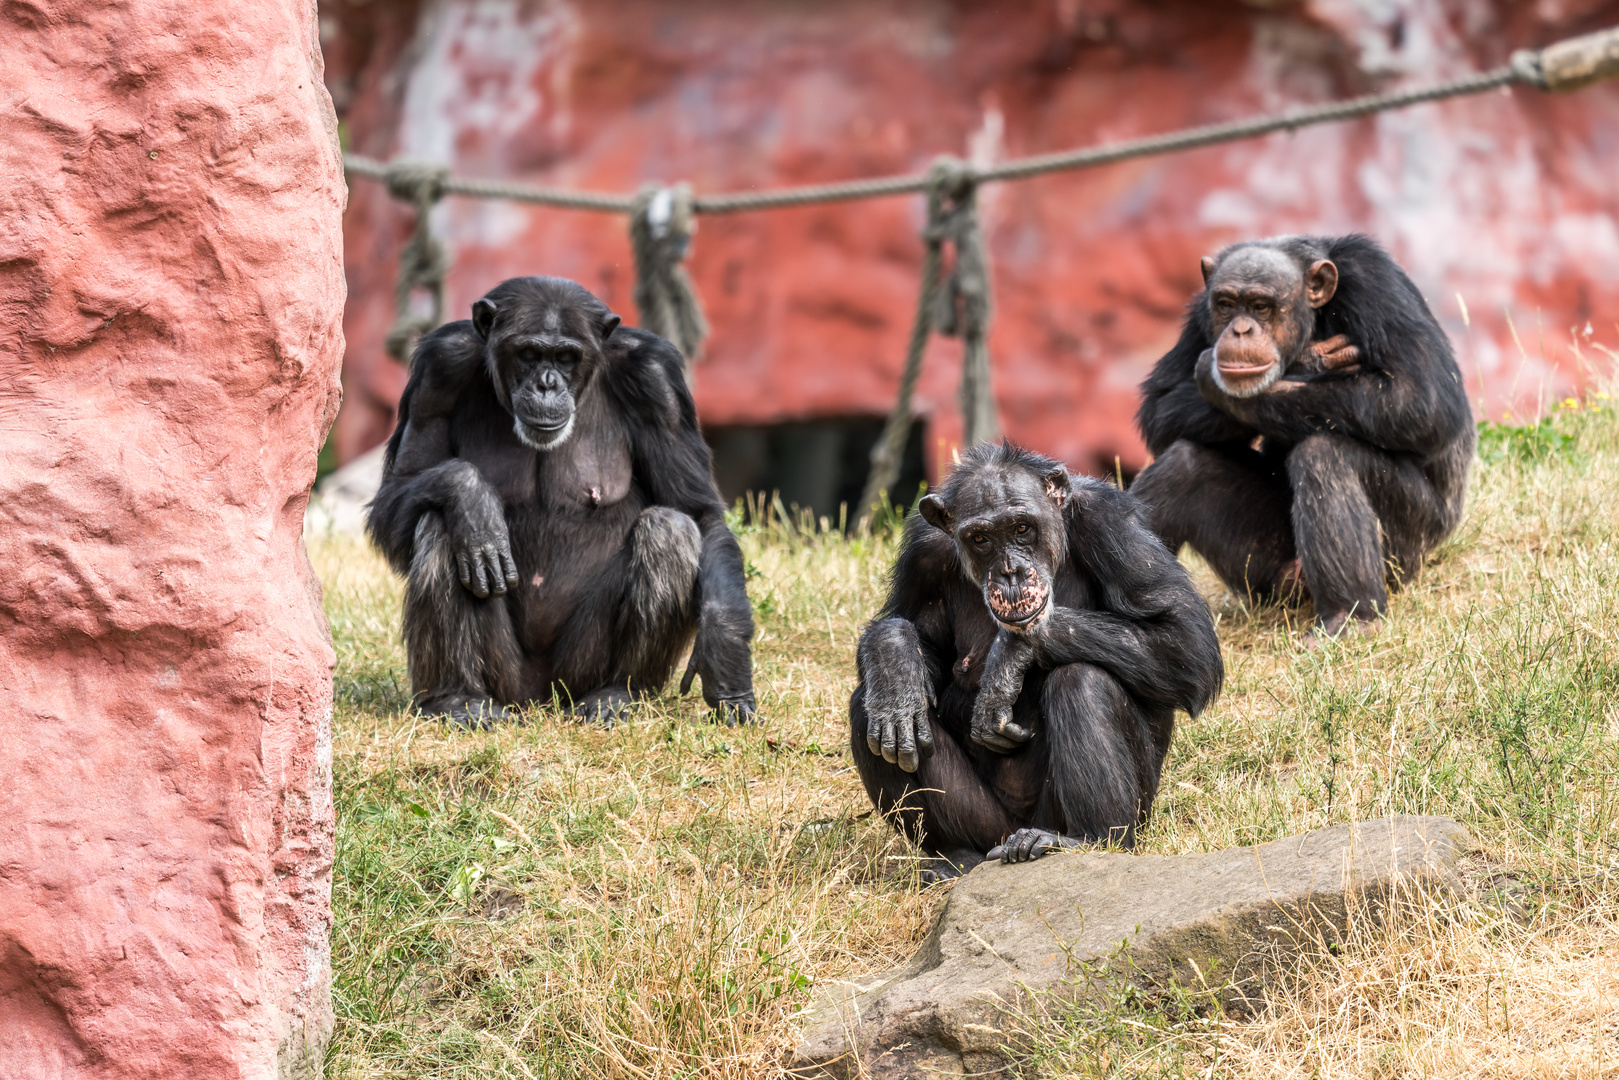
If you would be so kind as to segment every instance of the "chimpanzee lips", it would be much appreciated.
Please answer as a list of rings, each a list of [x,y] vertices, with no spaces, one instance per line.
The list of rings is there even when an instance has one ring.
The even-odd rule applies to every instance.
[[[1048,593],[1045,583],[1038,578],[1032,578],[1020,588],[1010,593],[995,582],[989,582],[985,591],[987,605],[994,616],[1001,623],[1016,626],[1026,624],[1040,615],[1047,603]]]

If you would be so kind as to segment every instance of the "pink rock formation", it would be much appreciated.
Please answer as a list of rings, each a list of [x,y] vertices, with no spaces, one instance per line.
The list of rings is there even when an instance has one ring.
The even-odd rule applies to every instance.
[[[1451,77],[1504,63],[1511,52],[1619,22],[1615,0],[1251,1],[1031,0],[986,5],[930,0],[830,0],[814,4],[621,0],[531,2],[339,0],[321,5],[335,92],[356,152],[443,162],[462,174],[629,193],[647,181],[690,180],[700,193],[918,171],[940,152],[986,161],[1119,139]],[[1570,330],[1587,360],[1602,357],[1589,341],[1619,345],[1619,87],[1605,86],[1562,98],[1520,88],[1297,133],[986,189],[984,203],[998,304],[991,349],[1004,425],[1010,434],[1089,469],[1143,461],[1132,421],[1138,380],[1173,338],[1185,299],[1199,285],[1198,257],[1234,239],[1282,232],[1363,230],[1379,237],[1410,270],[1455,339],[1474,397],[1526,414],[1584,378]],[[701,220],[691,267],[715,330],[695,388],[707,424],[885,413],[892,403],[918,285],[920,199],[908,197]],[[452,319],[498,279],[535,271],[575,277],[634,319],[626,226],[619,217],[450,198],[434,215],[457,260],[448,285]],[[408,214],[375,182],[357,181],[346,227],[350,297],[340,453],[346,461],[387,435],[404,372],[381,352]],[[959,345],[935,343],[918,395],[934,436],[955,440]]]
[[[342,305],[340,160],[310,0],[207,5],[165,0],[30,0],[0,6],[0,532],[0,1077],[223,1078],[317,1075],[330,1024],[328,935],[332,849],[330,640],[301,540],[302,513],[319,446],[337,408]]]

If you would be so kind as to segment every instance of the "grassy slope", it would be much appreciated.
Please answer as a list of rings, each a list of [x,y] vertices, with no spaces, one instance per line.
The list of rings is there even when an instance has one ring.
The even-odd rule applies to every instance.
[[[914,855],[875,820],[844,750],[854,639],[877,602],[892,549],[885,538],[852,542],[779,530],[743,536],[760,623],[755,666],[764,722],[748,730],[711,727],[694,700],[665,695],[631,723],[606,732],[535,712],[532,724],[487,735],[453,734],[411,718],[398,634],[399,586],[376,556],[358,543],[331,540],[312,546],[337,644],[335,962],[338,1030],[329,1061],[333,1076],[770,1076],[795,1038],[791,1019],[818,980],[867,973],[906,957],[925,932],[939,895],[917,890]],[[1293,644],[1299,612],[1249,611],[1196,568],[1219,619],[1229,672],[1226,695],[1203,716],[1180,726],[1144,850],[1175,853],[1262,841],[1330,823],[1404,812],[1452,815],[1472,828],[1515,899],[1510,918],[1497,905],[1413,918],[1310,965],[1268,1015],[1241,1022],[1174,1018],[1141,1007],[1029,1017],[1036,1047],[1023,1066],[1033,1075],[1474,1076],[1619,1075],[1619,813],[1619,648],[1619,427],[1611,411],[1565,410],[1552,425],[1562,438],[1533,438],[1479,469],[1466,524],[1396,604],[1382,634],[1308,654]]]

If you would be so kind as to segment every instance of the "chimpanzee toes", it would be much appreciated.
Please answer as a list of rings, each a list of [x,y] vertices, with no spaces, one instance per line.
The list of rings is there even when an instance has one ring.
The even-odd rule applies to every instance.
[[[418,714],[424,718],[439,720],[456,729],[467,731],[489,731],[497,724],[512,719],[512,714],[507,708],[487,697],[472,697],[464,695],[454,695],[422,702],[417,705]]]
[[[925,866],[920,875],[921,883],[924,887],[939,884],[962,877],[986,860],[986,856],[970,849],[954,849],[947,852],[942,852]]]
[[[590,723],[598,723],[605,728],[611,728],[616,723],[627,718],[636,700],[627,690],[615,686],[593,692],[575,704],[570,711],[575,718]]]
[[[1303,636],[1301,643],[1306,650],[1318,649],[1335,640],[1344,640],[1351,637],[1376,634],[1382,622],[1377,618],[1365,618],[1347,613],[1339,613],[1322,618],[1313,630]]]

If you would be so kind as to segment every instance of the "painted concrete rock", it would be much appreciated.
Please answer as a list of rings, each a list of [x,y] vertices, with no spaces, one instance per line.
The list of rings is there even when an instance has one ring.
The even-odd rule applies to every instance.
[[[332,849],[330,640],[301,540],[304,503],[321,443],[337,409],[342,303],[341,217],[346,193],[310,0],[201,5],[170,0],[33,0],[0,6],[0,510],[0,1077],[223,1078],[315,1075],[331,1028],[329,936]]]

